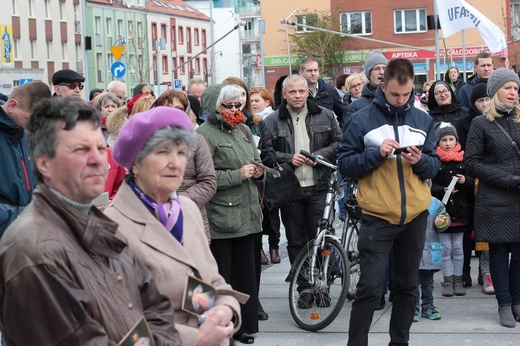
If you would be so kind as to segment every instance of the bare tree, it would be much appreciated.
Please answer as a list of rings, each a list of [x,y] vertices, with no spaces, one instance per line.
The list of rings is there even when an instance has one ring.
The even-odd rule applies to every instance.
[[[315,31],[311,28],[305,28],[296,26],[296,32],[289,35],[290,39],[291,51],[301,56],[308,56],[313,57],[318,60],[321,68],[328,76],[333,77],[341,73],[343,56],[342,37],[338,34],[320,31]],[[339,29],[339,19],[332,16],[330,12],[315,12],[307,12],[297,16],[297,23],[319,28],[335,31]]]
[[[132,31],[128,33],[127,43],[124,56],[123,57],[130,75],[134,78],[136,83],[149,83],[150,79],[150,74],[153,68],[153,66],[147,53],[146,44],[148,44],[147,36],[147,32],[143,30],[141,31],[131,28]]]

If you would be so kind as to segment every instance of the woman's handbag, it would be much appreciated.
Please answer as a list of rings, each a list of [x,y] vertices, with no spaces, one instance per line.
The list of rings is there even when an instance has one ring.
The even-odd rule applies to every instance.
[[[257,186],[261,197],[261,202],[267,209],[272,210],[277,209],[304,196],[303,195],[299,181],[288,163],[283,163],[273,168],[280,173],[280,178],[275,178],[271,173],[265,173],[265,179],[262,181],[256,181]]]

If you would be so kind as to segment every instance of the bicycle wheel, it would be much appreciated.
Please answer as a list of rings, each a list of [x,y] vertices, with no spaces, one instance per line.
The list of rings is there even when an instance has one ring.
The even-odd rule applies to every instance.
[[[292,270],[293,274],[290,279],[289,292],[289,304],[291,314],[294,320],[302,329],[310,331],[318,331],[328,326],[336,317],[342,308],[346,298],[349,278],[349,266],[346,254],[340,243],[333,239],[326,237],[323,248],[319,248],[314,267],[311,268],[313,253],[313,242],[308,243],[300,252],[294,262]]]
[[[351,300],[355,297],[356,289],[360,276],[360,272],[359,253],[357,245],[358,241],[359,223],[355,221],[356,223],[348,225],[346,244],[346,251],[350,266],[350,277],[347,294],[347,299]],[[353,220],[349,221],[352,222]]]

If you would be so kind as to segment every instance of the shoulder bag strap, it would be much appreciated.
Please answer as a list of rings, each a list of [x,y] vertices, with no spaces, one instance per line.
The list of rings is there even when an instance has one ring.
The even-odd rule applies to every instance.
[[[513,148],[519,157],[520,157],[520,150],[517,145],[516,141],[514,141],[507,131],[496,121],[493,121],[505,135],[511,142],[511,144]]]

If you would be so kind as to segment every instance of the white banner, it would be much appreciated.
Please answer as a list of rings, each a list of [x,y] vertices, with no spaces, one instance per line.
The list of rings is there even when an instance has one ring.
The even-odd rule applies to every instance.
[[[463,0],[435,0],[437,5],[439,20],[444,38],[448,37],[464,29],[476,27],[491,53],[499,52],[507,47],[504,33],[493,22],[472,6]]]

